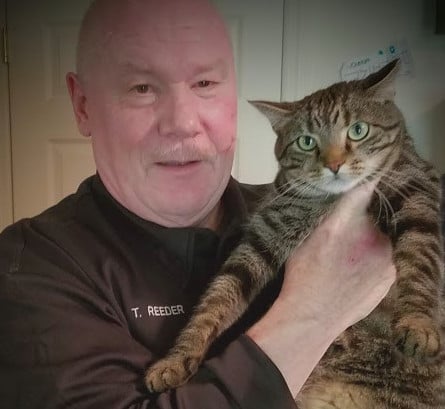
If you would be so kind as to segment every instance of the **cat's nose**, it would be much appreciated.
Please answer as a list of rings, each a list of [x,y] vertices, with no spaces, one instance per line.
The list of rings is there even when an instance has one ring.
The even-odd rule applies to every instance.
[[[330,145],[332,146],[327,147],[326,151],[321,154],[321,159],[325,167],[331,170],[334,174],[338,173],[341,167],[346,161],[346,154],[345,149],[339,146],[335,145]]]
[[[326,167],[331,170],[334,174],[337,174],[339,171],[341,167],[345,162],[343,159],[338,159],[336,160],[332,160],[326,163],[325,162],[325,167]]]

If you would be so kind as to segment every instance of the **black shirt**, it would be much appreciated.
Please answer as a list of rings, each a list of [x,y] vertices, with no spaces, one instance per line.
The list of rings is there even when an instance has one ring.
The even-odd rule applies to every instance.
[[[239,240],[240,226],[258,202],[266,187],[245,186],[231,180],[222,200],[226,213],[221,234],[202,228],[165,228],[142,219],[123,208],[109,194],[97,175],[83,182],[78,191],[38,216],[20,221],[5,229],[0,236],[0,407],[4,409],[99,408],[193,408],[290,409],[296,406],[281,374],[261,350],[242,332],[276,294],[277,286],[263,300],[259,300],[242,322],[226,334],[204,363],[196,376],[186,386],[158,395],[149,395],[143,386],[144,369],[167,352],[180,329],[184,326],[205,286]]]

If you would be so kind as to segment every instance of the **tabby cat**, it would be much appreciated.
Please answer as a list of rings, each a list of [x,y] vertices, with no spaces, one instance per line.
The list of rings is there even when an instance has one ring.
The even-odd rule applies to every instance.
[[[388,234],[393,245],[393,257],[397,272],[397,280],[384,300],[370,316],[351,327],[332,344],[296,399],[300,409],[432,409],[445,408],[445,355],[441,346],[441,337],[444,330],[442,297],[443,285],[443,244],[440,229],[440,179],[433,167],[418,156],[408,135],[402,115],[394,102],[394,80],[401,62],[394,60],[378,71],[361,80],[338,83],[296,102],[280,103],[257,101],[251,103],[268,117],[277,136],[275,154],[279,163],[279,170],[273,185],[273,194],[264,200],[258,211],[252,215],[243,231],[243,237],[205,293],[189,322],[166,357],[148,369],[145,380],[149,391],[160,391],[180,385],[195,373],[213,341],[240,317],[265,285],[275,278],[292,250],[299,245],[330,210],[342,193],[357,185],[379,178],[369,210],[383,232]]]

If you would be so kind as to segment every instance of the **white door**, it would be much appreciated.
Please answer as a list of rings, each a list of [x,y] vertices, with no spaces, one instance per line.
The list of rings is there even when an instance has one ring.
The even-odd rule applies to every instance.
[[[89,0],[66,1],[56,0],[35,1],[31,0],[8,0],[7,11],[9,54],[11,127],[14,219],[35,215],[75,189],[81,179],[94,172],[94,168],[89,141],[78,134],[65,85],[65,73],[74,67],[75,46],[79,22],[84,11],[89,4]]]
[[[7,10],[10,69],[13,206],[15,220],[37,214],[76,189],[80,181],[95,171],[89,140],[78,134],[65,85],[65,73],[74,69],[76,39],[81,16],[91,0],[64,1],[60,0],[8,0]],[[266,120],[247,103],[246,99],[280,99],[282,51],[283,15],[283,0],[215,0],[227,20],[234,44],[239,85],[240,103],[238,148],[233,173],[240,180],[250,182],[263,182],[272,180],[276,167],[273,157],[274,137]]]

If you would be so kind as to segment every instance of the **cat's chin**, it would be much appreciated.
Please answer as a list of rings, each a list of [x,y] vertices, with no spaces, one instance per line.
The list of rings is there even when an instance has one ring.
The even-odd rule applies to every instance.
[[[360,180],[346,180],[337,178],[333,178],[319,186],[321,190],[326,191],[324,192],[337,195],[342,194],[354,188],[359,184]]]

